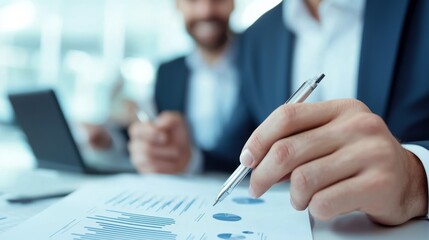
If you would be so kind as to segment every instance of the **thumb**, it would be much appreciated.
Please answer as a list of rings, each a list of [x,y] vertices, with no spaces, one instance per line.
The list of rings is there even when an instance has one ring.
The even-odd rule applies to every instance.
[[[162,112],[155,121],[154,123],[157,128],[161,130],[171,130],[176,128],[184,123],[184,120],[181,114],[177,112],[169,111],[164,111],[166,112]]]

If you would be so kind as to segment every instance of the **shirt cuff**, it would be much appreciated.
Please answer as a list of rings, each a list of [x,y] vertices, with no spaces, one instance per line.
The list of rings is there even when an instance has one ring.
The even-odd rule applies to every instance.
[[[413,144],[402,144],[402,148],[403,147],[418,157],[422,164],[424,168],[426,174],[426,178],[428,182],[428,196],[429,194],[429,150],[421,146]],[[429,220],[429,202],[428,204],[428,212],[425,219],[428,220]],[[428,198],[429,200],[429,195]]]
[[[185,172],[185,175],[194,175],[202,173],[203,169],[203,155],[201,151],[201,150],[194,146],[192,148],[191,156],[191,160]]]

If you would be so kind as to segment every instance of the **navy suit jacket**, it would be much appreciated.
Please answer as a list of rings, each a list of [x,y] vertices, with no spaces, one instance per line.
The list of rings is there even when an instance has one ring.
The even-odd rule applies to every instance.
[[[204,160],[204,170],[211,171],[223,171],[232,172],[239,164],[239,155],[242,148],[252,132],[255,128],[247,114],[247,110],[243,102],[239,100],[230,122],[224,128],[219,141],[214,149],[208,150],[202,149]],[[183,56],[172,61],[162,64],[159,68],[155,88],[155,101],[160,112],[165,111],[176,111],[183,114],[186,113],[188,83],[190,75],[190,71]]]
[[[358,79],[358,89],[357,98],[363,102],[375,113],[382,117],[395,137],[403,143],[415,143],[429,149],[429,0],[402,0],[380,1],[367,0],[366,4]],[[260,124],[273,110],[285,102],[291,93],[290,85],[291,63],[294,51],[294,35],[286,29],[283,20],[283,6],[280,4],[263,16],[252,26],[245,33],[241,43],[240,67],[242,76],[246,83],[244,87],[245,98],[252,118],[256,124]]]

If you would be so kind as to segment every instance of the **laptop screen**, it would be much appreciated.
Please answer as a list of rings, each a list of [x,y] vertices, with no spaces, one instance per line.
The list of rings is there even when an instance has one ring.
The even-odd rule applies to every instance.
[[[86,169],[81,155],[73,138],[69,127],[66,121],[55,94],[53,90],[43,90],[10,94],[9,97],[15,113],[15,119],[22,129],[25,134],[38,163],[38,167],[77,172],[85,172]]]

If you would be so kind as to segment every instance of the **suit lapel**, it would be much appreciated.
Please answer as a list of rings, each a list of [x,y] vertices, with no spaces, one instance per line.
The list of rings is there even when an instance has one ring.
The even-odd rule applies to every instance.
[[[282,34],[276,39],[278,40],[277,44],[273,44],[273,47],[275,47],[274,61],[272,63],[277,65],[276,70],[270,73],[270,78],[275,79],[276,84],[270,86],[274,88],[267,92],[275,93],[275,102],[271,101],[272,105],[267,109],[270,112],[282,104],[288,99],[291,94],[291,75],[293,51],[294,39],[293,34],[289,31],[285,30],[279,34]],[[270,95],[268,98],[272,98]]]
[[[359,74],[358,91],[357,97],[368,105],[373,112],[381,116],[385,116],[391,84],[394,77],[394,72],[402,31],[410,0],[374,1],[366,0],[366,9],[364,19],[364,26],[362,40]]]
[[[180,112],[185,113],[187,109],[187,97],[188,95],[190,71],[185,59],[185,57],[182,62],[182,67],[178,68],[177,77],[177,83],[174,91],[171,92],[175,94],[175,96],[170,96],[175,99],[177,110]]]

